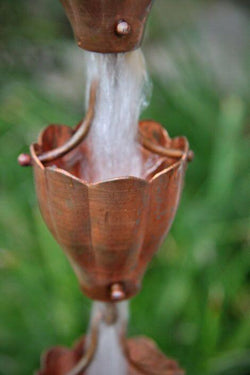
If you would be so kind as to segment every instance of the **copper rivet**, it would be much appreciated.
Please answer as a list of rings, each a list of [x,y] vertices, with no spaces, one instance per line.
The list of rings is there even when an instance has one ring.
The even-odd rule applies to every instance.
[[[116,27],[116,33],[121,36],[126,35],[128,35],[130,33],[131,29],[130,25],[127,22],[123,20],[119,21]]]
[[[28,154],[20,154],[18,157],[18,162],[20,166],[30,166],[32,163],[31,156]]]
[[[123,287],[120,283],[114,283],[116,284],[112,284],[111,289],[111,298],[113,301],[117,301],[122,300],[125,298],[125,293]]]
[[[194,152],[191,150],[189,150],[188,153],[188,161],[192,161],[194,158]]]

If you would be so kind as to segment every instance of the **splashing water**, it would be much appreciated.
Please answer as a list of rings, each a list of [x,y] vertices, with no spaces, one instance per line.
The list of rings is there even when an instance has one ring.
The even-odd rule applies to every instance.
[[[141,177],[143,173],[143,165],[140,148],[137,141],[138,121],[141,110],[147,103],[147,95],[148,82],[144,59],[141,50],[132,52],[116,54],[101,54],[87,52],[87,93],[93,80],[98,80],[98,89],[95,110],[95,115],[88,136],[88,147],[92,148],[88,156],[90,160],[83,167],[82,173],[87,180],[93,182],[118,177],[130,176]],[[119,339],[122,331],[126,325],[128,312],[128,302],[117,303],[118,319],[115,324],[108,325],[103,321],[100,326],[98,340],[98,347],[95,356],[86,373],[88,375],[126,375],[128,371],[126,362]],[[105,304],[95,302],[92,314],[92,319],[105,309]]]
[[[123,354],[119,339],[121,332],[126,324],[128,317],[128,302],[122,302],[122,303],[117,304],[118,321],[115,324],[109,325],[104,322],[101,323],[99,331],[98,346],[97,351],[93,360],[91,364],[86,372],[86,375],[127,375],[128,372],[126,360]],[[92,320],[98,312],[102,312],[105,308],[105,304],[97,302],[95,302],[92,312]]]
[[[115,54],[109,54],[87,53],[87,93],[93,79],[97,79],[99,83],[95,111],[95,115],[89,135],[89,140],[91,147],[91,161],[89,165],[90,170],[84,173],[88,180],[95,181],[103,180],[123,176],[133,176],[140,177],[142,174],[142,162],[138,144],[136,142],[139,116],[142,108],[147,104],[145,89],[147,81],[147,76],[143,54],[140,50],[132,52]]]

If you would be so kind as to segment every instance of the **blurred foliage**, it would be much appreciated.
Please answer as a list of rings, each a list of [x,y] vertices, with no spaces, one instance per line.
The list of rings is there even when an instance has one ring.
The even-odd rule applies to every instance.
[[[171,136],[186,134],[197,157],[188,169],[182,201],[172,229],[167,239],[150,266],[145,278],[142,291],[131,303],[130,335],[145,334],[154,338],[165,353],[179,359],[189,375],[245,375],[250,373],[250,330],[249,269],[250,261],[249,242],[250,238],[249,114],[249,57],[244,43],[247,29],[243,27],[234,44],[229,31],[243,25],[248,15],[232,4],[223,2],[219,33],[215,22],[210,30],[206,23],[210,18],[214,20],[221,10],[216,3],[159,0],[153,11],[144,47],[154,87],[152,101],[142,117],[150,117],[165,124]],[[17,155],[26,150],[43,126],[53,122],[74,125],[83,115],[82,107],[84,80],[82,61],[83,52],[76,48],[71,39],[71,31],[58,1],[13,1],[2,0],[0,4],[1,38],[0,147],[1,181],[0,196],[0,259],[1,281],[0,326],[0,375],[28,375],[39,366],[40,353],[46,348],[57,344],[69,345],[86,330],[91,303],[81,295],[74,275],[64,255],[49,233],[40,217],[33,186],[31,169],[21,169],[16,162]]]

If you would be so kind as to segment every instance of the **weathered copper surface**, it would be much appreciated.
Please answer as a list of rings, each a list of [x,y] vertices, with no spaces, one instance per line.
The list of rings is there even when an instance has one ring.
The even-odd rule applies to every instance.
[[[164,354],[158,349],[153,341],[145,337],[136,337],[138,338],[127,339],[128,353],[130,361],[128,375],[184,375],[184,371],[180,369],[176,361],[166,358]],[[62,347],[55,347],[50,350],[43,356],[42,363],[42,368],[38,371],[37,375],[66,375],[79,361],[84,354],[85,337],[77,342],[72,350]],[[79,375],[83,375],[85,374],[79,371]]]
[[[143,36],[145,24],[153,2],[153,0],[61,0],[72,26],[79,47],[90,51],[106,53],[123,52],[134,50],[140,46]]]
[[[66,155],[52,162],[42,164],[37,155],[62,145],[71,137],[74,132],[69,126],[51,125],[43,131],[37,144],[31,146],[32,163],[34,168],[36,190],[42,215],[50,231],[66,253],[73,267],[78,278],[82,289],[90,298],[105,301],[111,301],[113,293],[113,283],[121,286],[121,299],[128,299],[137,293],[140,287],[141,280],[149,262],[159,247],[172,224],[179,202],[188,156],[189,147],[186,138],[182,137],[170,139],[166,131],[158,124],[152,121],[142,121],[140,125],[141,132],[154,144],[163,147],[181,151],[179,158],[159,157],[154,169],[149,171],[143,178],[123,177],[96,183],[87,183],[84,179],[84,165],[88,164],[91,150],[88,144],[88,138],[77,147]],[[145,162],[153,154],[138,144]]]

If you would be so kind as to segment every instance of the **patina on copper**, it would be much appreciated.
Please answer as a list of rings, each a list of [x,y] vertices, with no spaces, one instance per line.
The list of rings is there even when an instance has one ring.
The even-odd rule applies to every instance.
[[[153,1],[154,0],[61,0],[71,24],[79,47],[90,51],[106,53],[114,53],[131,51],[139,47],[142,41],[145,26]]]
[[[66,126],[52,125],[45,129],[40,136],[38,143],[31,146],[32,163],[34,168],[36,190],[42,215],[50,231],[64,250],[70,261],[79,280],[82,289],[86,295],[93,299],[104,301],[120,300],[130,298],[138,292],[143,275],[150,260],[159,247],[171,226],[179,202],[189,151],[188,141],[183,137],[171,139],[163,128],[158,124],[152,121],[144,121],[139,124],[140,131],[152,144],[166,150],[171,149],[179,152],[179,157],[160,156],[152,169],[143,178],[125,177],[94,183],[87,183],[84,177],[84,165],[90,161],[91,149],[88,144],[88,137],[79,145],[65,155],[49,162],[40,162],[39,157],[45,153],[62,146],[69,141],[74,133],[73,129]],[[147,150],[138,143],[139,148],[145,161],[152,155],[152,151]],[[119,290],[114,286],[119,285]]]

